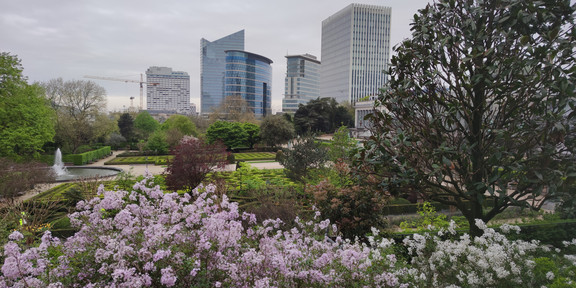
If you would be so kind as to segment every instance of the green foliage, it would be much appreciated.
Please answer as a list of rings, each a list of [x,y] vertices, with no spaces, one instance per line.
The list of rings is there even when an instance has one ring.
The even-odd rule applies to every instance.
[[[293,145],[292,149],[282,149],[283,155],[279,162],[285,167],[285,172],[290,179],[297,181],[303,181],[311,169],[323,167],[327,160],[327,149],[317,142],[313,136],[307,136],[301,138]]]
[[[376,102],[378,108],[370,119],[374,125],[373,136],[368,139],[359,154],[366,166],[384,176],[381,185],[392,191],[401,188],[409,188],[424,194],[427,199],[456,206],[472,224],[477,218],[487,222],[509,206],[531,206],[533,197],[553,198],[563,182],[575,176],[576,150],[574,138],[576,126],[569,123],[574,116],[576,75],[574,71],[576,27],[574,16],[576,7],[565,1],[550,1],[536,5],[531,1],[454,1],[442,0],[419,11],[412,25],[412,37],[396,47],[389,72],[390,80]],[[470,225],[472,237],[482,233],[475,225]]]
[[[29,85],[22,73],[23,69],[20,61],[17,57],[5,52],[0,52],[0,157],[10,157],[14,159],[29,158],[37,157],[43,146],[47,142],[52,141],[55,134],[54,123],[54,113],[50,108],[49,104],[43,96],[43,89],[37,84]]]
[[[152,117],[147,111],[141,111],[135,118],[133,122],[136,134],[139,140],[147,140],[150,135],[154,132],[159,129],[160,125],[157,120]]]
[[[434,207],[430,202],[424,202],[418,205],[418,210],[417,212],[420,217],[416,219],[418,220],[408,222],[407,221],[400,223],[400,228],[406,230],[410,229],[419,230],[426,230],[429,226],[433,226],[437,229],[446,228],[450,225],[446,215],[441,213],[438,213]]]
[[[297,186],[293,181],[286,177],[282,169],[259,169],[251,167],[249,163],[240,162],[240,166],[238,170],[234,171],[227,171],[209,174],[207,178],[207,182],[214,182],[218,179],[223,179],[226,183],[227,190],[237,195],[246,195],[248,187],[259,188],[274,186],[289,187],[295,187]],[[258,183],[263,184],[263,185],[256,184]]]
[[[325,98],[320,98],[309,101],[305,106],[301,104],[295,113],[293,119],[295,130],[298,135],[303,135],[309,133],[332,133],[337,129],[335,128],[341,126],[354,127],[354,120],[353,116],[347,108],[338,104],[334,98],[327,97]]]
[[[284,144],[295,137],[294,125],[284,117],[280,115],[271,115],[263,118],[260,128],[260,137],[265,144],[269,146],[273,147]],[[288,115],[287,113],[282,115]]]
[[[237,161],[249,161],[268,160],[275,160],[276,154],[277,153],[267,152],[251,152],[247,153],[234,153],[235,159]]]
[[[111,154],[111,147],[109,146],[105,146],[98,149],[78,154],[66,155],[65,157],[73,162],[74,165],[85,165],[85,164],[93,162],[103,158]],[[63,158],[64,160],[64,155]]]
[[[243,123],[242,122],[242,127],[247,134],[248,135],[246,144],[247,143],[249,148],[253,148],[255,144],[257,144],[260,140],[260,127],[257,125],[252,123],[247,122]]]
[[[169,145],[166,138],[166,134],[162,130],[158,130],[153,133],[150,136],[146,144],[146,150],[153,152],[155,154],[167,154],[169,151]]]
[[[350,137],[348,128],[342,125],[334,134],[331,142],[329,148],[328,154],[331,161],[335,162],[339,160],[350,161],[350,154],[356,146],[356,141]]]
[[[249,136],[247,132],[243,129],[243,124],[237,122],[217,121],[208,127],[206,134],[207,139],[209,143],[213,143],[219,141],[223,142],[229,150],[236,147],[245,147],[249,146],[248,140]]]
[[[107,145],[112,146],[110,147],[114,150],[117,150],[121,148],[126,146],[127,142],[126,138],[124,138],[121,134],[117,132],[112,132],[114,133],[111,133],[107,141],[106,142]]]
[[[331,222],[336,223],[343,236],[350,239],[357,237],[363,238],[370,232],[372,227],[380,229],[385,226],[384,218],[381,212],[389,197],[387,193],[370,185],[361,179],[354,178],[349,165],[344,162],[340,161],[335,163],[330,170],[325,169],[320,177],[321,181],[316,184],[308,184],[306,187],[306,192],[314,197],[315,204],[324,217],[330,218]]]
[[[165,131],[172,130],[170,129],[175,129],[183,135],[181,136],[189,135],[194,136],[198,136],[195,125],[190,118],[186,117],[187,116],[177,114],[173,114],[161,125],[161,129]]]
[[[118,120],[117,124],[119,129],[120,134],[128,141],[133,141],[134,135],[134,120],[130,114],[128,113],[123,113]]]

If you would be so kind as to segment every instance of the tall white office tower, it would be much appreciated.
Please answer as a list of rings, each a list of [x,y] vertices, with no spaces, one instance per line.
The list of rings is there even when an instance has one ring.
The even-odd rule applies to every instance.
[[[302,55],[292,55],[286,56],[287,60],[287,70],[285,80],[284,98],[282,104],[282,111],[285,113],[295,113],[300,104],[306,105],[310,100],[317,99],[320,95],[319,90],[320,68],[321,63],[315,56],[308,54]]]
[[[146,72],[147,94],[147,110],[152,113],[174,113],[187,114],[191,113],[190,96],[190,80],[189,76],[186,72],[176,71],[172,71],[172,69],[167,67],[160,67],[152,66]]]
[[[390,36],[391,8],[382,6],[359,4],[351,4],[322,22],[321,56],[320,93],[321,97],[333,97],[339,102],[347,101],[353,105],[358,101],[378,94],[379,90],[386,84],[387,78],[384,72],[388,69],[388,64],[390,60]]]

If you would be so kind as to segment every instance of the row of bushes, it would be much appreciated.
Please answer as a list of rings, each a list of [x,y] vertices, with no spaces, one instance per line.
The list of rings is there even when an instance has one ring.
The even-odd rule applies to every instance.
[[[62,156],[62,161],[65,163],[72,163],[75,165],[84,165],[96,161],[112,154],[111,146],[102,146],[102,147],[89,151],[77,154],[67,154]],[[55,161],[55,155],[41,155],[40,161],[49,165],[53,165]]]
[[[63,155],[63,162],[71,162],[75,165],[83,165],[94,162],[107,156],[111,155],[111,146],[104,146],[100,148],[95,150],[94,150],[78,154]]]

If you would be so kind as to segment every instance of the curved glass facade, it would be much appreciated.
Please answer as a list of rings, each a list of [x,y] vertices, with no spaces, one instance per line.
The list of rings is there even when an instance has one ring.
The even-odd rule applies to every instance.
[[[201,113],[206,114],[211,113],[213,109],[220,105],[225,96],[224,89],[224,82],[226,66],[226,55],[225,51],[234,49],[239,50],[244,50],[244,30],[242,30],[212,42],[205,39],[201,39]]]
[[[256,54],[238,50],[227,50],[226,55],[225,94],[226,97],[231,96],[240,96],[248,103],[257,118],[262,118],[271,113],[271,100],[272,60]]]

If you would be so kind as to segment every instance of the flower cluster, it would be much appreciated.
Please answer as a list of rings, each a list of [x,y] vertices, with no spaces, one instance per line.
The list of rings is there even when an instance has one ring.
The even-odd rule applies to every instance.
[[[531,254],[541,248],[535,243],[512,241],[486,227],[484,236],[472,239],[465,235],[455,240],[441,240],[438,235],[416,235],[399,243],[380,237],[374,228],[366,243],[327,236],[326,231],[336,228],[327,220],[321,220],[318,212],[312,221],[296,220],[296,226],[286,230],[281,220],[268,220],[257,226],[254,215],[239,212],[237,203],[230,202],[225,195],[217,196],[212,185],[195,189],[192,194],[163,193],[158,187],[151,187],[149,178],[135,185],[132,191],[104,191],[102,186],[99,191],[100,197],[78,203],[76,212],[69,216],[72,222],[79,230],[75,235],[63,241],[53,238],[49,232],[45,233],[39,246],[27,249],[21,248],[22,234],[14,231],[5,247],[5,256],[0,275],[0,287],[352,287],[436,287],[453,285],[471,287],[534,284],[530,271],[534,265]],[[542,277],[544,284],[554,281],[556,274],[551,272]],[[400,246],[408,252],[396,255]]]

